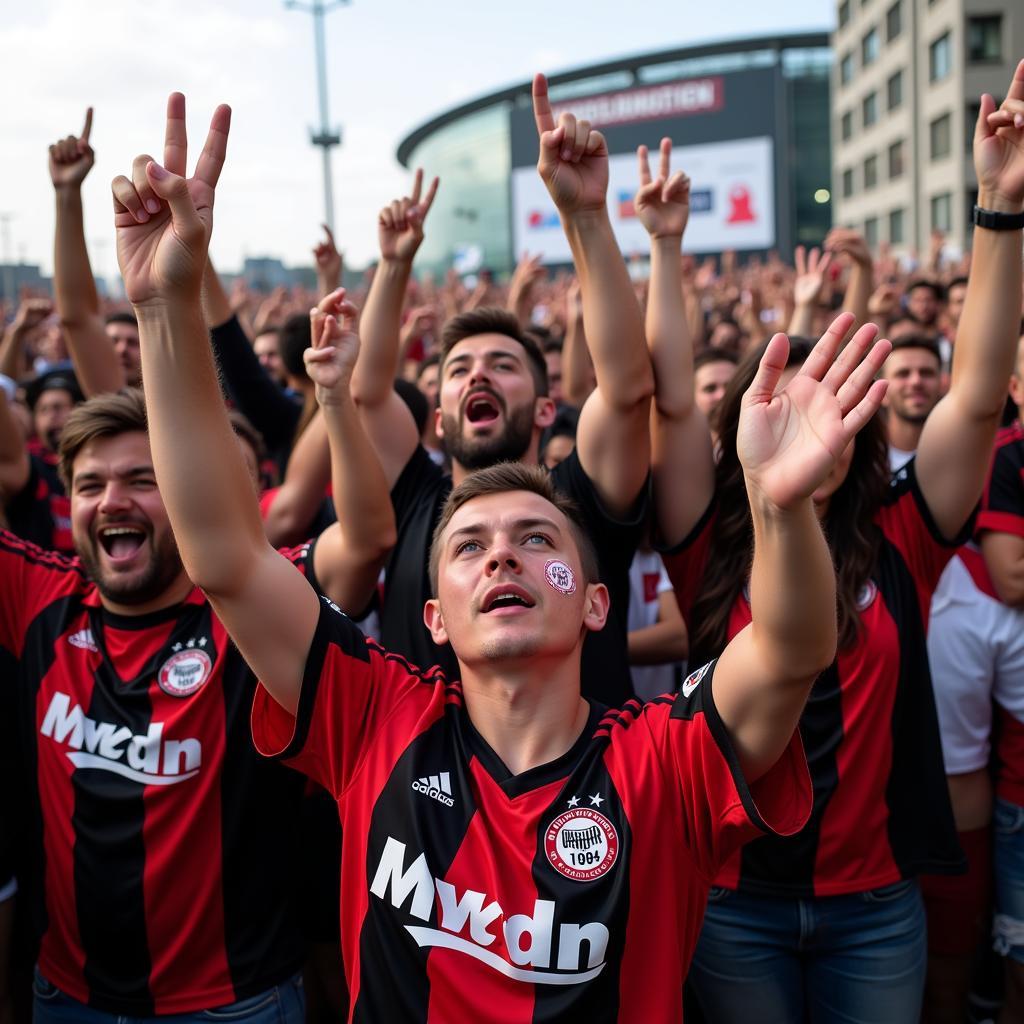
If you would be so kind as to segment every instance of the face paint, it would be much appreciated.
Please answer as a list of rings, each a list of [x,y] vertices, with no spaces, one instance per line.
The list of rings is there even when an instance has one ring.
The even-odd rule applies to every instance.
[[[565,563],[559,560],[549,560],[545,565],[545,577],[549,585],[555,590],[565,595],[572,595],[576,589],[576,581],[572,569]]]

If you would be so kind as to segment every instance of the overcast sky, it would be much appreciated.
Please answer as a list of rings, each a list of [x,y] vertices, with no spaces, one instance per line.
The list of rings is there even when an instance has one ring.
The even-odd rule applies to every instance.
[[[231,103],[234,113],[228,158],[218,191],[212,252],[219,268],[236,271],[245,256],[272,255],[290,264],[308,264],[323,214],[320,154],[308,144],[308,128],[317,122],[312,17],[272,0],[37,0],[31,5],[6,4],[0,36],[0,214],[10,214],[8,256],[52,268],[52,196],[46,166],[47,146],[59,137],[80,131],[86,105],[96,108],[92,139],[98,160],[85,186],[86,232],[97,274],[115,273],[109,181],[143,151],[160,158],[166,95],[176,88],[187,95],[190,138],[200,147],[211,111],[218,102]],[[429,117],[482,93],[528,79],[536,70],[552,73],[606,59],[689,44],[779,31],[828,29],[834,24],[834,0],[792,0],[784,5],[745,0],[713,4],[667,0],[542,0],[506,2],[455,0],[355,0],[327,15],[327,38],[330,119],[343,127],[344,141],[333,157],[337,234],[350,266],[360,266],[374,257],[376,209],[404,189],[406,176],[394,156],[399,139]]]

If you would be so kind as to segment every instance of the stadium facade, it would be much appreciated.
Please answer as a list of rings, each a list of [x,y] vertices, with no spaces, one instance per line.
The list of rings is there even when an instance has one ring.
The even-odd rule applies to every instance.
[[[609,199],[613,225],[625,253],[647,252],[647,238],[631,204],[637,183],[635,148],[644,142],[655,152],[663,135],[673,138],[673,167],[685,169],[692,180],[692,204],[685,250],[699,254],[716,254],[727,248],[754,255],[776,248],[787,255],[796,243],[819,244],[831,224],[830,85],[832,53],[827,32],[735,40],[635,56],[548,76],[555,115],[565,108],[588,119],[606,135],[611,153]],[[555,211],[535,170],[537,148],[529,81],[451,108],[412,131],[398,146],[398,160],[406,167],[422,166],[428,175],[440,174],[442,184],[417,266],[439,273],[453,265],[466,273],[486,267],[499,274],[510,271],[519,252],[541,253],[547,265],[567,264],[570,258]]]

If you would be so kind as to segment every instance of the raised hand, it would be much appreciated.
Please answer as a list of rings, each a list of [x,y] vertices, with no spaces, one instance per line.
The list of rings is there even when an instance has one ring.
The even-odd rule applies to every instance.
[[[825,249],[829,254],[846,256],[851,262],[871,268],[872,264],[872,258],[870,250],[864,237],[854,229],[838,227],[832,229],[826,237],[825,242]]]
[[[854,437],[879,408],[888,382],[874,379],[892,346],[884,339],[873,343],[878,328],[869,323],[861,328],[838,357],[839,346],[854,321],[853,314],[843,313],[830,325],[801,368],[782,391],[776,392],[790,350],[787,336],[777,333],[769,342],[755,376],[742,401],[737,437],[737,450],[752,500],[755,492],[777,508],[789,509],[808,499],[824,481]]]
[[[221,105],[215,110],[205,144],[192,177],[186,179],[187,140],[185,118],[185,97],[175,92],[168,99],[163,166],[144,154],[134,160],[131,179],[120,175],[112,181],[118,259],[128,299],[135,305],[161,301],[178,296],[199,296],[211,230],[215,188],[224,163],[231,113],[229,106]]]
[[[1017,66],[1005,100],[997,110],[993,99],[989,94],[982,95],[979,115],[975,131],[973,149],[975,166],[979,185],[979,205],[997,209],[1001,212],[1019,212],[1024,199],[1024,59]]]
[[[603,134],[590,128],[590,123],[567,112],[562,113],[556,127],[550,103],[546,78],[538,73],[533,81],[533,104],[539,143],[538,171],[560,213],[566,215],[591,210],[604,210],[608,183],[608,150]]]
[[[358,312],[354,304],[346,299],[346,289],[340,288],[326,296],[311,311],[311,345],[303,354],[306,371],[315,384],[317,401],[321,404],[328,403],[340,395],[344,398],[348,393],[349,384],[361,344],[357,331]]]
[[[659,172],[657,178],[652,179],[649,163],[648,148],[642,144],[637,150],[640,186],[635,198],[635,208],[638,217],[652,239],[667,237],[681,238],[687,225],[690,206],[690,179],[681,170],[670,176],[671,141],[668,137],[661,139]]]
[[[49,299],[28,297],[20,300],[11,328],[15,333],[23,333],[34,329],[54,311],[53,303]]]
[[[425,196],[421,197],[423,182],[423,169],[417,169],[415,173],[412,195],[395,200],[381,210],[378,223],[378,231],[381,254],[384,259],[411,263],[424,237],[424,222],[435,198],[440,179],[434,178]]]
[[[89,107],[86,112],[84,127],[79,138],[71,135],[49,147],[49,169],[52,183],[56,189],[79,188],[94,164],[94,152],[89,143],[94,108]]]
[[[325,240],[317,244],[313,250],[318,282],[318,292],[322,296],[338,288],[341,283],[343,264],[342,257],[336,246],[333,234],[328,225],[323,223],[322,227],[325,234]]]
[[[794,283],[794,301],[797,306],[811,305],[817,301],[825,282],[825,273],[831,261],[831,253],[827,251],[822,255],[817,247],[812,248],[808,254],[804,246],[797,246],[794,252],[796,275]]]

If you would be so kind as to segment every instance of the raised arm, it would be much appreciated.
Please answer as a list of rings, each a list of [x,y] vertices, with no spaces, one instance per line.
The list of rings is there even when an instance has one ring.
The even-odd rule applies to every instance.
[[[794,259],[796,274],[793,287],[793,312],[787,329],[788,335],[795,336],[808,337],[812,335],[814,320],[814,312],[825,283],[825,274],[831,261],[831,254],[826,251],[823,255],[816,247],[807,252],[804,246],[797,246],[794,253]]]
[[[655,380],[654,407],[651,418],[652,464],[656,521],[660,541],[671,547],[687,536],[711,501],[714,487],[714,463],[710,433],[705,416],[695,404],[693,356],[682,287],[681,247],[689,213],[689,179],[681,170],[670,176],[671,141],[666,138],[661,141],[659,175],[652,180],[646,146],[638,148],[640,187],[635,200],[636,213],[651,237],[651,268],[645,329]]]
[[[915,463],[918,482],[937,527],[947,538],[954,538],[964,526],[982,492],[1014,362],[1020,318],[1022,229],[998,230],[976,227],[973,234],[972,265],[954,351],[950,390],[931,413],[922,432]],[[974,159],[979,184],[978,207],[1003,213],[1020,214],[1024,206],[1024,61],[1020,61],[1003,106],[997,111],[992,96],[983,95],[974,138]]]
[[[583,310],[578,281],[572,281],[566,293],[566,328],[562,354],[563,398],[568,404],[581,409],[594,388],[593,364],[588,350],[583,317]]]
[[[3,332],[0,342],[0,373],[16,380],[30,371],[29,361],[26,357],[26,343],[31,334],[54,310],[49,300],[40,298],[30,298],[20,300],[14,319]]]
[[[868,321],[869,313],[869,303],[874,290],[873,277],[874,268],[872,255],[864,237],[854,230],[846,228],[833,228],[826,237],[825,244],[827,250],[830,254],[845,256],[849,265],[849,275],[842,308],[854,314],[855,318],[853,329],[857,329]]]
[[[69,136],[49,148],[49,170],[55,192],[56,216],[54,251],[54,287],[58,311],[79,382],[86,396],[119,390],[125,383],[125,375],[114,348],[106,334],[85,240],[81,187],[94,162],[94,153],[89,143],[93,111],[88,108],[81,137]],[[147,218],[149,214],[144,208],[139,214]]]
[[[439,180],[435,178],[422,198],[423,170],[417,170],[411,196],[395,201],[381,210],[378,223],[381,258],[373,278],[361,320],[362,343],[359,358],[352,376],[352,394],[360,409],[367,432],[380,460],[389,486],[393,486],[419,443],[419,434],[409,409],[395,391],[392,384],[399,372],[401,315],[414,257],[423,239],[423,225],[436,193]]]
[[[326,425],[322,414],[318,412],[298,437],[288,459],[284,478],[264,519],[264,526],[269,541],[277,547],[301,543],[311,536],[311,527],[323,503],[331,477],[331,464]]]
[[[359,350],[355,306],[345,298],[345,289],[339,289],[322,299],[311,315],[312,346],[304,355],[307,371],[316,386],[316,394],[330,444],[330,469],[337,520],[321,534],[314,551],[314,571],[323,592],[349,613],[357,616],[368,604],[376,586],[380,570],[396,541],[395,519],[387,482],[382,467],[366,435],[350,391],[351,376]]]
[[[555,125],[544,75],[536,75],[533,85],[534,112],[539,138],[538,171],[558,209],[580,281],[588,345],[594,366],[597,386],[582,408],[577,435],[577,450],[582,466],[612,514],[624,514],[633,506],[646,480],[650,463],[649,413],[655,382],[644,340],[640,309],[609,218],[606,202],[608,178],[608,149],[602,134],[564,111]]]
[[[306,658],[319,615],[318,599],[304,578],[265,538],[253,486],[225,411],[201,306],[201,285],[211,227],[214,191],[224,161],[231,109],[218,107],[193,177],[186,179],[185,97],[174,93],[169,99],[163,167],[147,157],[135,160],[131,179],[121,176],[113,181],[118,256],[127,294],[138,316],[150,439],[157,480],[188,577],[203,589],[243,655],[277,701],[288,711],[295,712]],[[148,202],[157,203],[157,213],[140,217]]]
[[[343,262],[341,253],[337,249],[333,234],[328,224],[323,224],[322,228],[325,234],[325,239],[317,244],[313,250],[317,279],[317,292],[318,298],[322,298],[340,287],[342,282]]]
[[[815,677],[833,661],[837,643],[835,571],[811,498],[855,435],[879,407],[887,383],[873,380],[891,346],[884,341],[871,345],[877,330],[870,324],[860,330],[837,360],[836,354],[853,318],[846,314],[836,319],[787,387],[775,394],[790,350],[785,335],[775,335],[768,345],[756,375],[743,399],[737,441],[753,521],[754,553],[750,583],[752,622],[727,645],[714,672],[714,698],[722,719],[730,733],[748,782],[765,773],[780,757],[792,737]]]
[[[0,386],[0,505],[5,505],[22,492],[28,482],[30,474],[30,462],[23,432],[12,412],[6,390]]]

